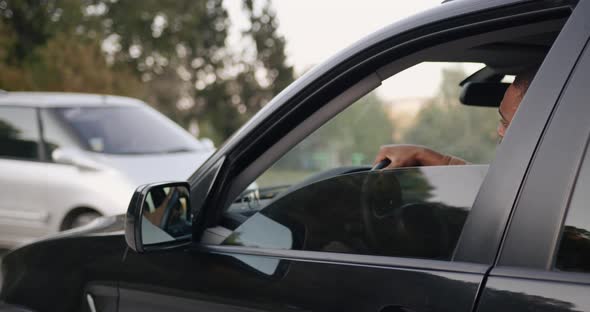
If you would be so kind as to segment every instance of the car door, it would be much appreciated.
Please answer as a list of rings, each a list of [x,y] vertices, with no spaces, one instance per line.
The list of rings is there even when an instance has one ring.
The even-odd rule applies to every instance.
[[[539,78],[535,87],[566,84],[552,118],[548,125],[524,184],[500,253],[495,266],[488,277],[477,308],[478,311],[520,311],[524,310],[545,311],[590,311],[590,300],[587,295],[590,290],[589,262],[590,222],[588,206],[589,173],[588,144],[590,129],[587,120],[590,116],[590,111],[587,100],[590,95],[587,86],[590,69],[590,52],[587,48],[590,29],[584,21],[590,12],[590,3],[582,2],[575,10],[570,27],[577,30],[570,33],[552,53],[559,54],[564,61],[577,63],[571,75],[566,76],[550,74]],[[542,99],[533,94],[525,100],[536,105],[542,103]],[[574,56],[580,49],[584,51],[579,58]]]
[[[43,205],[47,186],[47,167],[43,159],[42,147],[40,143],[40,132],[37,109],[32,107],[14,106],[0,106],[0,113],[0,243],[8,247],[12,247],[16,244],[23,243],[46,233],[49,216]]]
[[[342,244],[331,244],[323,251],[289,249],[301,236],[293,235],[298,225],[276,222],[280,215],[256,214],[248,219],[253,228],[259,232],[232,239],[232,234],[241,232],[224,233],[224,228],[218,228],[221,215],[250,182],[249,176],[260,174],[282,153],[292,147],[308,133],[300,131],[326,121],[321,116],[334,114],[340,105],[346,105],[370,91],[380,83],[378,75],[368,74],[358,59],[351,57],[338,70],[349,67],[349,72],[322,73],[338,82],[327,83],[330,79],[320,79],[313,73],[301,80],[300,85],[322,81],[323,87],[309,87],[297,94],[297,87],[289,88],[278,100],[292,101],[289,106],[275,106],[266,110],[234,136],[218,153],[224,157],[212,157],[192,179],[193,209],[203,223],[194,230],[197,235],[205,227],[205,235],[209,240],[200,242],[187,251],[139,255],[129,251],[124,258],[125,266],[120,270],[119,289],[119,311],[156,310],[263,311],[322,311],[326,310],[375,311],[472,311],[486,273],[495,258],[510,211],[518,192],[518,187],[511,189],[511,184],[520,185],[540,135],[536,130],[542,130],[556,102],[546,101],[544,109],[519,119],[510,131],[510,136],[498,152],[498,162],[491,165],[457,242],[452,257],[447,258],[369,254],[360,252],[342,251]],[[312,185],[305,185],[292,195],[304,193],[299,199],[289,198],[286,203],[305,203],[296,207],[309,207],[309,200],[341,197],[339,203],[346,206],[347,190],[336,186],[340,184],[363,186],[365,172],[324,180]],[[563,64],[559,56],[549,55],[541,70],[567,76],[574,64]],[[526,15],[535,9],[548,9],[549,3],[543,2],[541,7],[505,6],[506,11],[495,11],[498,19]],[[455,17],[460,9],[470,9],[451,2],[423,20],[450,13]],[[537,87],[537,96],[557,98],[562,86],[543,89]],[[247,241],[254,236],[264,241],[264,245],[252,246],[236,243]],[[349,53],[366,61],[371,58],[367,51],[353,51]],[[221,237],[222,245],[214,244],[211,235]],[[567,33],[571,35],[574,29],[566,28],[558,41]],[[497,183],[501,177],[509,177],[509,183]],[[326,66],[336,66],[343,58],[334,60]],[[475,14],[471,18],[480,22],[483,17]],[[510,160],[514,167],[500,165]],[[522,144],[520,149],[508,149],[518,144]],[[306,191],[315,192],[316,196],[306,195]],[[429,169],[423,175],[434,175]],[[424,47],[429,43],[417,41]],[[455,175],[459,169],[450,168]],[[363,72],[366,78],[358,80]]]

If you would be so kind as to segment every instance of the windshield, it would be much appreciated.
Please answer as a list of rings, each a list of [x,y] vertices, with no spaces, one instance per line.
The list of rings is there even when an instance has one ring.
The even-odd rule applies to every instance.
[[[200,148],[199,142],[183,130],[161,115],[149,109],[141,107],[107,106],[105,107],[81,107],[55,108],[54,110],[58,117],[68,124],[83,143],[85,148],[90,151],[109,154],[139,154],[172,153],[193,151]]]

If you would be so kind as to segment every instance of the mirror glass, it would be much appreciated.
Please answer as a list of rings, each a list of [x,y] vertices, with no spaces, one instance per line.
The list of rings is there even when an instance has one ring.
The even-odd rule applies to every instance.
[[[185,239],[190,237],[192,233],[192,221],[189,202],[189,191],[187,187],[182,185],[169,185],[165,185],[152,187],[147,194],[142,209],[141,233],[142,237],[142,241],[144,245],[155,244]]]

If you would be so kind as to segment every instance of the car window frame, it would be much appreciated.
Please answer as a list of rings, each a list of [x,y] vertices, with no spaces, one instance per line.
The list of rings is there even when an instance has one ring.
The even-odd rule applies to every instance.
[[[492,256],[489,251],[480,249],[480,253],[470,253],[477,258],[467,255],[470,249],[475,249],[482,245],[482,241],[489,242],[493,240],[496,244],[501,243],[498,249],[493,251],[493,264],[498,262],[498,252],[506,245],[509,228],[505,228],[500,232],[492,233],[489,228],[488,223],[492,218],[501,218],[502,222],[510,227],[518,210],[515,206],[523,204],[521,192],[526,189],[526,183],[530,181],[532,161],[538,158],[539,146],[545,139],[546,131],[556,109],[559,105],[560,97],[569,77],[582,53],[587,40],[585,24],[586,2],[581,2],[574,10],[540,67],[519,108],[513,119],[507,136],[503,140],[497,151],[496,158],[493,162],[494,166],[512,168],[504,172],[500,171],[490,171],[476,200],[477,208],[473,211],[474,222],[468,221],[466,226],[482,229],[475,236],[465,237],[465,244],[460,245],[466,250],[459,250],[458,253],[464,261],[471,261]],[[503,206],[504,214],[489,214],[499,209]],[[525,257],[520,257],[522,262]]]
[[[220,212],[224,207],[224,201],[231,201],[228,191],[234,182],[235,177],[244,169],[244,165],[253,162],[260,153],[281,139],[285,134],[285,130],[278,125],[283,124],[294,123],[295,115],[302,112],[297,112],[297,106],[293,107],[289,110],[281,111],[281,107],[278,103],[274,108],[264,110],[257,116],[259,120],[252,120],[226,143],[218,152],[218,154],[227,156],[227,162],[219,176],[219,180],[205,207],[207,218],[206,224],[214,227],[220,216]],[[306,97],[294,97],[293,101],[303,102],[315,100],[315,105],[329,91],[340,90],[337,94],[341,94],[343,90],[348,90],[349,88],[343,88],[343,82],[352,75],[362,73],[361,65],[349,67],[345,72],[338,73],[333,81],[326,82],[316,78],[319,81],[309,80],[314,72],[304,79],[298,84],[311,85],[322,82],[323,85],[306,94]],[[499,16],[489,17],[488,22],[498,27],[499,23],[504,23],[507,21],[513,21],[524,16],[528,17],[554,10],[567,9],[572,9],[567,3],[553,4],[549,10],[547,8],[547,3],[543,2],[534,10],[529,6],[526,12],[521,11],[526,6],[521,3],[514,4],[514,7],[501,7],[510,12],[514,9],[514,14],[507,14],[504,12]],[[257,254],[263,254],[269,256],[276,255],[284,253],[293,255],[291,252],[271,250],[255,250],[242,247],[214,246],[199,246],[209,252]],[[432,260],[404,259],[391,257],[386,257],[390,263],[394,264],[409,263],[405,261],[413,262],[412,267],[423,265],[430,268],[424,261],[430,262],[434,261],[444,266],[448,264],[464,262],[462,257],[466,257],[464,253],[459,257],[455,257],[452,262]],[[482,8],[483,12],[474,13],[472,17],[478,20],[462,21],[459,33],[461,33],[460,38],[466,37],[465,32],[481,26],[481,18],[477,19],[478,15],[484,16],[490,12],[484,9],[498,9],[493,6]],[[254,148],[259,152],[257,156],[248,155],[249,149],[253,149],[252,145],[257,143],[247,140],[248,136],[257,136],[271,141]],[[487,268],[487,265],[491,264],[496,254],[497,249],[492,247],[492,257],[477,261],[471,261],[469,262],[478,268],[474,271],[478,271],[483,267]],[[317,252],[299,251],[292,251],[300,257],[312,259],[319,257]],[[368,63],[372,58],[364,54],[358,52],[356,57],[358,62],[363,62]],[[533,155],[525,153],[519,156],[525,168],[528,164]],[[496,232],[501,233],[504,229],[506,220],[499,218],[499,222],[495,223],[497,227]],[[282,100],[293,92],[295,87],[291,86],[280,95],[278,101]],[[442,30],[435,35],[444,37],[447,31],[453,33],[457,31],[456,27]],[[418,44],[422,43],[422,50],[426,49],[423,42],[433,38],[416,38],[414,44]],[[349,256],[361,257],[363,261],[369,261],[369,263],[376,259],[369,260],[375,256],[351,255]],[[508,211],[512,208],[512,201],[509,205],[501,208],[505,210],[503,215],[508,215]],[[339,254],[330,254],[330,262],[342,256]],[[480,244],[479,249],[485,248],[489,248],[490,244]],[[397,61],[397,66],[403,66],[403,57]],[[466,255],[471,256],[479,251],[472,250]],[[376,51],[370,51],[372,47],[366,47],[366,51],[360,51],[368,53]],[[388,34],[392,37],[401,37],[401,34]],[[517,182],[520,183],[524,177],[524,173]],[[367,78],[370,74],[366,73],[361,77]],[[337,65],[335,71],[342,70]],[[265,126],[264,132],[259,128]],[[285,106],[289,103],[286,102],[281,105]],[[498,236],[497,241],[499,245],[500,238]],[[415,50],[412,54],[419,54]],[[325,100],[321,102],[326,103],[330,101]],[[313,113],[307,111],[308,116]],[[364,60],[358,61],[362,56]],[[274,129],[275,133],[269,134]],[[216,159],[215,154],[211,159]],[[433,46],[430,43],[425,46]],[[245,146],[242,144],[248,144],[251,146]],[[506,171],[506,169],[502,170],[496,169],[500,171]],[[529,24],[524,22],[520,24]],[[339,61],[345,64],[345,61]]]
[[[34,114],[35,122],[37,125],[37,137],[36,142],[38,150],[38,154],[35,159],[31,159],[15,157],[11,157],[0,155],[0,160],[9,160],[16,161],[44,163],[46,160],[45,154],[46,154],[45,148],[42,143],[42,126],[40,118],[39,107],[26,105],[2,105],[0,108],[6,108],[27,109],[32,110]]]
[[[54,164],[70,166],[70,165],[58,163],[53,160],[51,155],[48,152],[46,147],[48,143],[46,140],[45,129],[45,124],[46,120],[44,120],[43,115],[51,116],[50,118],[56,123],[60,125],[64,131],[68,133],[77,144],[74,148],[78,148],[82,149],[86,148],[85,144],[73,131],[70,126],[58,117],[56,116],[54,111],[52,107],[45,107],[37,109],[38,117],[40,126],[41,134],[41,144],[43,148],[43,160],[50,163]]]
[[[572,118],[579,120],[590,117],[590,108],[581,101],[589,91],[583,83],[590,76],[583,70],[590,68],[590,26],[583,21],[590,12],[590,2],[586,1],[577,6],[569,26],[573,30],[567,34],[567,46],[573,50],[581,50],[578,56],[570,61],[575,63],[570,70],[561,92],[550,121],[544,130],[543,136],[529,170],[519,198],[516,204],[492,275],[559,281],[567,281],[579,283],[590,283],[590,274],[578,272],[562,272],[552,270],[563,225],[579,171],[581,167],[590,133],[590,127],[581,122],[572,122]],[[564,55],[555,50],[554,54],[566,59]],[[547,187],[547,181],[551,181],[551,188]],[[546,77],[547,82],[553,77]],[[541,83],[541,87],[547,87]]]
[[[576,191],[580,192],[580,191],[584,192],[586,187],[590,187],[590,183],[586,182],[584,185],[580,180],[581,173],[590,171],[590,134],[588,134],[584,147],[584,151],[581,156],[572,186],[568,198],[567,206],[564,212],[560,223],[561,227],[557,241],[553,250],[552,257],[551,269],[553,272],[560,273],[585,274],[590,277],[590,271],[559,270],[557,267],[557,259],[561,246],[563,236],[565,229],[566,223],[570,210],[578,208],[579,207],[573,207],[573,199],[576,195]]]

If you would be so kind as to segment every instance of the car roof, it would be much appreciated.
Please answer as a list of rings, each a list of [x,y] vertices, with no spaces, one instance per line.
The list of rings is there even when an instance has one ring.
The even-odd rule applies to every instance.
[[[39,107],[74,107],[87,106],[132,106],[145,105],[142,101],[132,98],[120,96],[84,93],[62,92],[2,92],[0,95],[0,106],[16,106]]]

